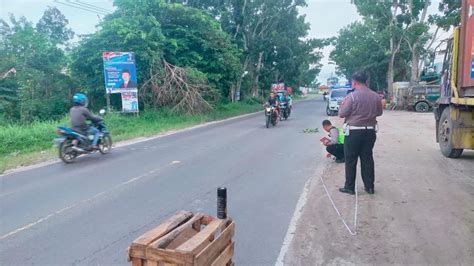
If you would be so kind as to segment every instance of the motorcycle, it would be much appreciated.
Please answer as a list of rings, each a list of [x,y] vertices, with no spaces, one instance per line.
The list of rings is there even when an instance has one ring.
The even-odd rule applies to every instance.
[[[278,112],[276,108],[276,107],[266,104],[265,107],[266,125],[267,128],[269,128],[270,122],[275,127],[278,122]]]
[[[284,119],[287,120],[291,113],[291,108],[288,104],[287,102],[284,102],[280,104],[280,108],[282,115],[280,117],[280,121]]]
[[[89,134],[85,135],[79,132],[75,131],[70,128],[62,126],[57,126],[56,133],[61,137],[54,140],[55,144],[59,146],[59,157],[63,162],[68,163],[72,163],[79,155],[92,153],[98,150],[93,148],[92,143],[94,136]],[[102,154],[106,154],[110,152],[112,147],[112,140],[111,135],[103,121],[101,121],[94,126],[99,130],[98,151]],[[101,109],[100,114],[102,115],[106,112]]]

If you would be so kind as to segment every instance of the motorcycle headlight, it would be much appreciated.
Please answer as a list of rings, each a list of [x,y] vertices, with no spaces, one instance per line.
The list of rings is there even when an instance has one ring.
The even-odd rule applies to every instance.
[[[272,111],[271,110],[271,108],[267,107],[266,110],[268,112]]]

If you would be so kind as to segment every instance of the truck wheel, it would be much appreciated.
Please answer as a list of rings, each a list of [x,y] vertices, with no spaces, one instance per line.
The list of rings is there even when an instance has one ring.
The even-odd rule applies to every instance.
[[[428,103],[424,102],[418,102],[415,106],[415,111],[418,112],[427,112],[429,111],[429,107]]]
[[[461,156],[463,149],[457,149],[453,148],[452,139],[452,131],[453,127],[451,118],[450,113],[450,108],[448,107],[443,110],[439,122],[438,136],[441,153],[445,156],[449,158],[457,158]]]

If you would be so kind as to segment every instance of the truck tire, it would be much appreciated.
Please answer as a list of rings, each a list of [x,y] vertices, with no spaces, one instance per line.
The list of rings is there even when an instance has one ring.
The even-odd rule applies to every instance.
[[[457,149],[453,148],[452,139],[452,133],[453,125],[452,120],[450,114],[450,108],[446,107],[443,111],[440,118],[439,122],[438,137],[441,153],[445,156],[449,158],[459,158],[464,150],[462,149]]]
[[[415,106],[415,111],[418,112],[428,112],[430,107],[428,103],[426,102],[418,102]]]

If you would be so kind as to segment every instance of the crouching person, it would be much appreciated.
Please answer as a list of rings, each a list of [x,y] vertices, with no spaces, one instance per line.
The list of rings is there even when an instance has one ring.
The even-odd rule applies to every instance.
[[[332,154],[335,158],[337,163],[344,163],[344,134],[342,129],[335,128],[329,120],[324,120],[322,123],[324,130],[329,133],[328,136],[330,138],[322,138],[321,141],[326,147],[327,153],[328,151],[327,157],[330,158]]]

